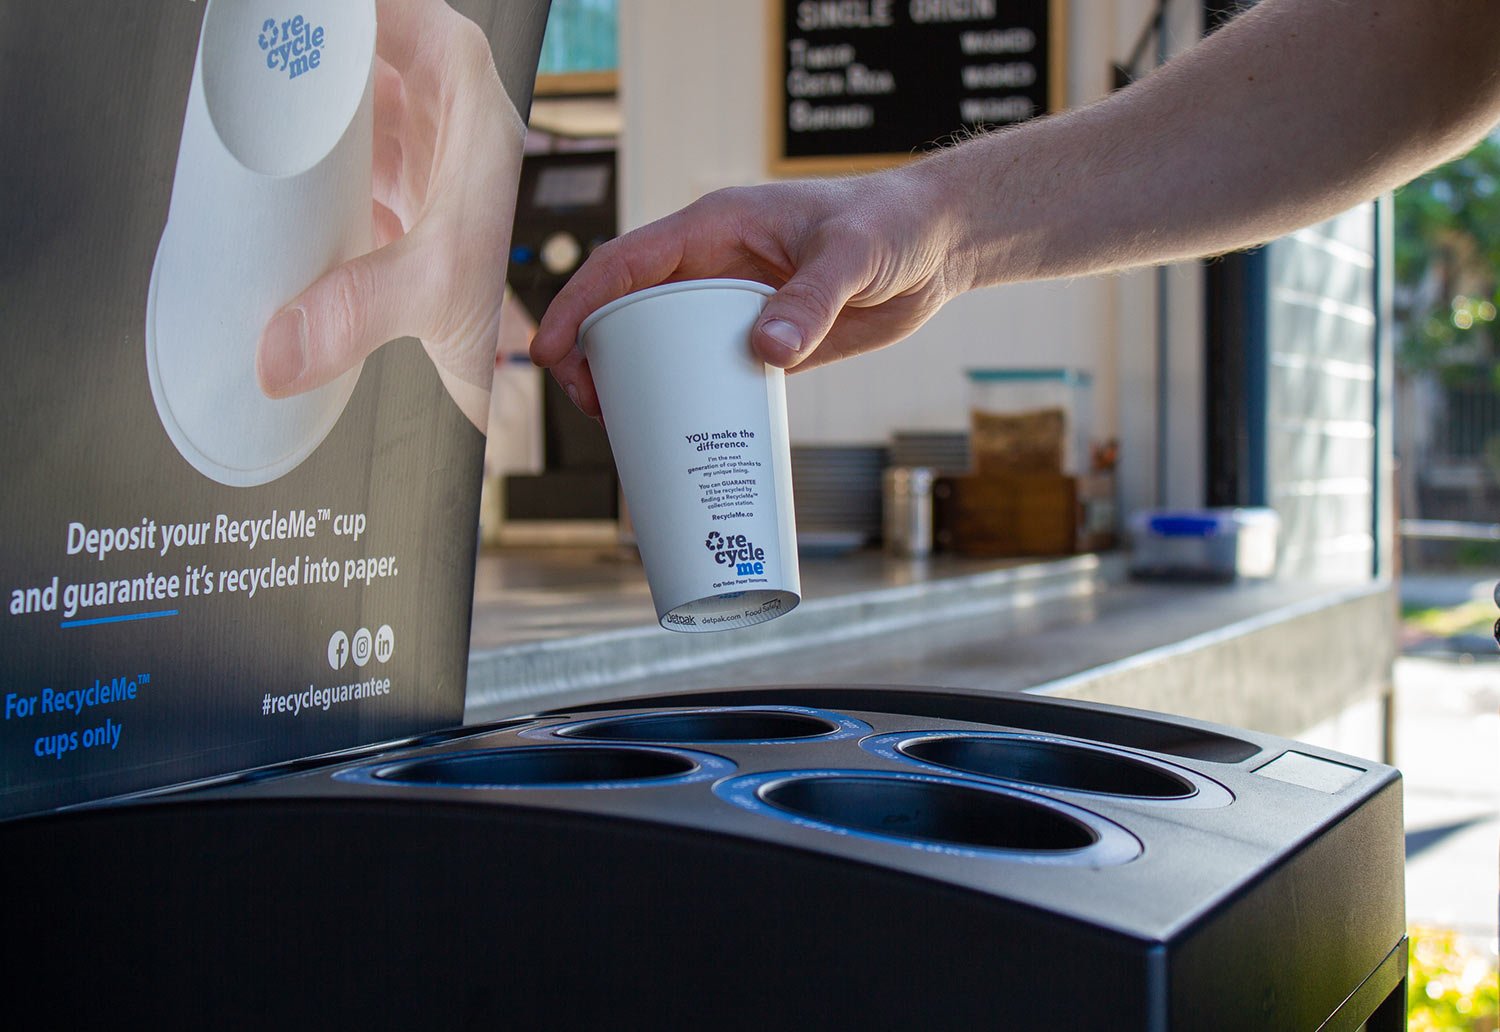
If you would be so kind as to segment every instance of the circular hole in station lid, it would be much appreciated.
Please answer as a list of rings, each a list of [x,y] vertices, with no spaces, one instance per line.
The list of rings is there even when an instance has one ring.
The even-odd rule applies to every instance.
[[[1178,799],[1193,796],[1197,788],[1187,779],[1171,771],[1142,760],[1107,751],[1063,743],[997,736],[951,736],[914,739],[900,744],[899,751],[910,758],[965,773],[1040,786],[1115,795],[1159,799]]]
[[[828,824],[886,836],[985,849],[1040,851],[1068,851],[1086,848],[1099,839],[1094,830],[1073,817],[1043,804],[993,790],[902,778],[842,775],[810,777],[790,777],[764,786],[760,791],[761,800],[783,811]]]
[[[730,710],[652,713],[608,718],[577,725],[557,732],[561,736],[581,739],[687,743],[792,740],[813,738],[831,734],[839,730],[839,726],[831,721],[811,714],[773,710],[736,709]]]
[[[682,776],[698,769],[690,757],[664,751],[586,746],[553,746],[549,747],[524,747],[446,754],[386,766],[376,771],[374,777],[383,781],[426,786],[513,787],[641,782]]]

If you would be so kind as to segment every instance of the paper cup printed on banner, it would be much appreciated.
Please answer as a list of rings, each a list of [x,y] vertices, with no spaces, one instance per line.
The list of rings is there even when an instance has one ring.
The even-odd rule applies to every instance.
[[[327,270],[372,248],[371,195],[376,16],[374,0],[302,0],[292,17],[268,20],[262,6],[239,0],[210,0],[204,19],[180,142],[169,212],[150,279],[146,331],[148,374],[159,417],[175,447],[199,472],[220,483],[239,487],[269,483],[296,468],[318,447],[340,417],[359,377],[359,366],[307,394],[275,401],[261,393],[254,364],[260,332],[275,313]]]

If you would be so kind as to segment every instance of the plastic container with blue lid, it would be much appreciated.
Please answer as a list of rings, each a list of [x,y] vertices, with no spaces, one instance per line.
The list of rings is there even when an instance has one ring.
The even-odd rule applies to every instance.
[[[1136,513],[1130,521],[1131,550],[1130,573],[1139,578],[1212,580],[1261,579],[1275,575],[1280,520],[1276,512],[1267,508],[1204,508],[1200,509],[1147,510]]]

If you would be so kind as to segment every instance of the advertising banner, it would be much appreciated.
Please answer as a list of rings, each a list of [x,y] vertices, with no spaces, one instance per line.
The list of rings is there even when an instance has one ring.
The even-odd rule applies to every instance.
[[[0,818],[394,738],[462,720],[481,463],[517,177],[548,0],[3,0],[0,12],[0,306],[0,552]]]

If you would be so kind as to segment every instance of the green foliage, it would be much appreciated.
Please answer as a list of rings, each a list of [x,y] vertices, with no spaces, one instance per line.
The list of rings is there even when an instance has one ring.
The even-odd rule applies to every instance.
[[[1486,138],[1469,153],[1418,178],[1398,191],[1395,200],[1395,277],[1397,284],[1396,318],[1400,335],[1399,358],[1406,369],[1435,369],[1461,363],[1490,377],[1496,367],[1492,329],[1500,303],[1500,142]]]
[[[1492,569],[1500,565],[1500,542],[1488,541],[1467,541],[1459,544],[1455,551],[1455,564],[1461,568],[1477,568]]]
[[[1496,618],[1495,606],[1491,601],[1475,599],[1455,606],[1438,608],[1423,608],[1404,606],[1402,610],[1402,620],[1407,630],[1415,634],[1444,638],[1464,634],[1488,635]]]
[[[1500,1019],[1500,986],[1494,957],[1464,945],[1452,932],[1413,929],[1410,934],[1408,1001],[1408,1032],[1494,1032]]]

